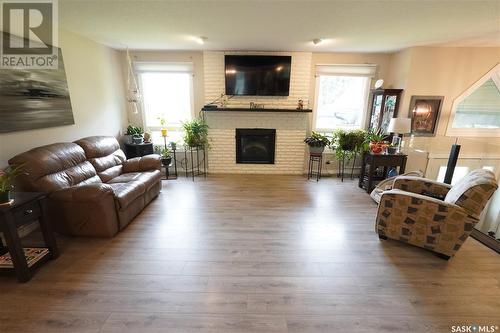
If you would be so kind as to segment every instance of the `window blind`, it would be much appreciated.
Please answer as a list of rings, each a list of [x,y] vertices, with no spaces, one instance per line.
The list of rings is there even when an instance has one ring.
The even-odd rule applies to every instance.
[[[193,73],[194,67],[192,62],[134,62],[133,64],[135,72],[166,72],[187,73]]]
[[[346,76],[356,76],[371,77],[375,77],[377,68],[377,65],[373,64],[362,64],[358,65],[354,64],[317,64],[316,67],[316,75],[319,76],[323,75]]]

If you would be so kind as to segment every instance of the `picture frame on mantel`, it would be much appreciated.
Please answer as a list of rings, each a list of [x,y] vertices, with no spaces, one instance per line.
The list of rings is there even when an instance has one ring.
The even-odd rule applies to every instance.
[[[444,98],[444,96],[414,96],[411,97],[409,112],[409,117],[411,120],[411,134],[418,136],[435,136],[442,106]]]

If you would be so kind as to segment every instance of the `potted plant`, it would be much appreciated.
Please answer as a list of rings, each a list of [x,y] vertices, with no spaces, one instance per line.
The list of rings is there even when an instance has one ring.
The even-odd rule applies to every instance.
[[[158,119],[160,122],[161,128],[161,133],[162,137],[166,137],[167,135],[167,129],[165,128],[166,124],[166,120],[164,116],[159,116]]]
[[[142,128],[137,126],[129,125],[128,126],[126,132],[126,133],[124,136],[124,142],[129,144],[133,143],[133,136],[136,135],[142,136],[144,132]]]
[[[197,147],[200,148],[209,148],[208,135],[208,126],[204,120],[200,118],[196,118],[191,121],[183,123],[184,135],[184,142],[188,147],[193,148]]]
[[[175,151],[177,146],[177,143],[173,141],[169,143],[171,149]]]
[[[16,177],[23,173],[22,169],[24,165],[20,165],[16,166],[10,166],[3,170],[0,170],[0,204],[9,203],[11,199],[10,194],[13,188],[13,183]]]
[[[161,156],[161,161],[162,165],[168,168],[172,161],[171,153],[169,149],[168,148],[157,145],[154,148],[155,153]]]
[[[342,129],[338,129],[333,132],[331,143],[332,150],[334,150],[337,158],[339,160],[347,159],[348,161],[352,159],[356,154],[363,151],[363,145],[366,133],[364,130],[360,130],[348,131]]]
[[[379,129],[375,131],[371,131],[367,133],[366,141],[368,142],[369,148],[369,149],[372,153],[377,154],[383,153],[388,145],[388,142],[386,141],[387,135],[383,134],[382,130],[379,127]]]
[[[304,138],[304,142],[308,144],[309,148],[309,152],[312,154],[321,154],[324,150],[326,146],[330,144],[330,141],[327,136],[321,134],[314,131],[313,130],[311,136]]]
[[[143,136],[140,134],[135,134],[132,136],[132,140],[133,144],[142,144],[143,142]]]

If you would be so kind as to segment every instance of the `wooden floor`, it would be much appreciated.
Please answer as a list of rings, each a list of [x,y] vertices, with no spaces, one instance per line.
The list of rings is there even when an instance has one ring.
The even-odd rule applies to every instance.
[[[451,325],[474,324],[500,325],[500,256],[470,238],[456,256],[447,262],[426,251],[393,241],[380,241],[374,231],[376,207],[367,194],[358,188],[356,182],[349,180],[342,183],[336,178],[308,181],[298,176],[211,176],[207,179],[164,181],[162,193],[127,229],[112,239],[59,238],[62,254],[60,258],[43,266],[29,283],[19,285],[13,277],[0,277],[0,332],[316,332],[451,332]]]

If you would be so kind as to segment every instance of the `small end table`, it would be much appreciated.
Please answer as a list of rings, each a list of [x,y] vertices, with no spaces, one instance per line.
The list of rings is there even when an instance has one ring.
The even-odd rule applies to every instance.
[[[125,154],[127,158],[128,159],[145,156],[145,155],[149,155],[154,153],[153,143],[149,142],[144,142],[139,144],[129,143],[125,143]]]
[[[371,152],[367,152],[363,154],[359,181],[358,186],[366,190],[367,193],[371,193],[377,183],[387,178],[390,167],[399,167],[398,174],[404,173],[407,159],[407,155],[403,154],[375,154]]]
[[[0,240],[0,250],[2,255],[9,252],[12,260],[13,267],[0,267],[0,271],[15,271],[17,277],[20,282],[26,282],[31,279],[33,271],[49,259],[56,259],[59,255],[57,244],[46,214],[45,201],[46,203],[46,194],[42,193],[20,192],[15,192],[12,194],[14,201],[11,205],[4,205],[0,206],[0,230],[3,234],[6,242],[6,247]],[[33,222],[39,220],[40,227],[45,243],[45,248],[40,249],[47,249],[46,253],[33,261],[27,261],[25,255],[18,232],[18,227]]]

